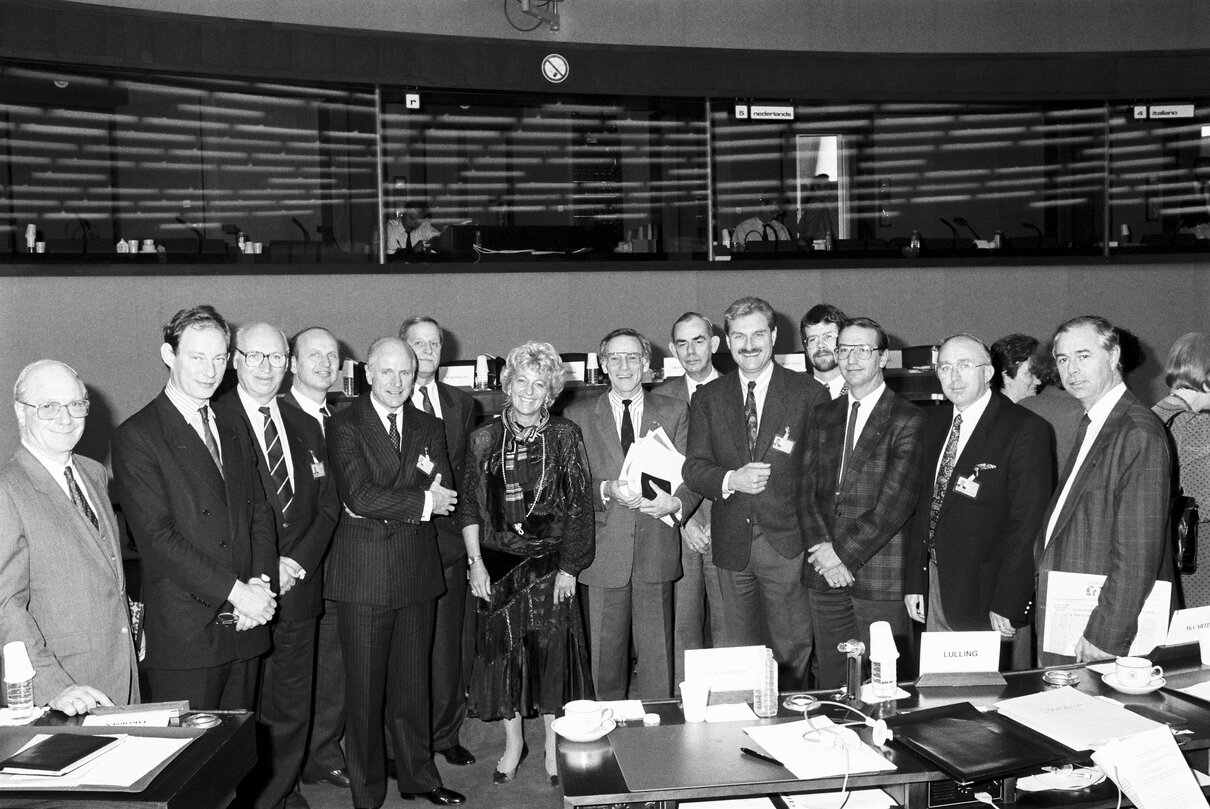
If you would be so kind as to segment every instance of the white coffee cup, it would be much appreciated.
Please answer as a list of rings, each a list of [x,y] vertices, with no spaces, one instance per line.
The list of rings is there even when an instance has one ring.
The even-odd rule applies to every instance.
[[[1155,680],[1163,677],[1163,669],[1159,666],[1153,666],[1150,660],[1140,657],[1120,657],[1116,659],[1115,674],[1116,678],[1120,684],[1133,687],[1145,687],[1149,685]]]
[[[586,733],[592,732],[601,726],[604,722],[612,717],[613,713],[611,709],[595,701],[589,700],[574,700],[564,705],[564,721],[570,726],[571,730]]]
[[[679,686],[682,698],[682,708],[686,722],[701,722],[705,720],[710,689],[708,683],[703,681],[682,681]]]

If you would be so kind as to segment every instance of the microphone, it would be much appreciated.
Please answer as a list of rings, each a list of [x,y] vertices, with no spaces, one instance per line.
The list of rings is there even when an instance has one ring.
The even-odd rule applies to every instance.
[[[959,216],[955,216],[952,221],[960,227],[964,227],[970,231],[974,239],[981,242],[981,238],[971,226],[965,218]]]
[[[297,217],[292,217],[291,220],[302,232],[304,239],[305,243],[309,244],[311,238],[307,230]]]
[[[959,237],[959,232],[946,218],[940,218],[940,221],[947,226],[947,228],[951,231],[952,235],[951,247],[956,247]]]
[[[1037,233],[1037,247],[1042,248],[1044,237],[1043,231],[1035,225],[1029,222],[1023,222],[1022,226]]]
[[[198,243],[198,252],[201,253],[204,240],[204,236],[201,230],[191,225],[181,216],[174,217],[175,221],[191,230],[196,236]]]

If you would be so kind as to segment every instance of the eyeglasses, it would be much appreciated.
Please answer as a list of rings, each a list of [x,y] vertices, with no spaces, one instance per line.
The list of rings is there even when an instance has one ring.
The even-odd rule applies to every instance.
[[[862,360],[869,359],[873,353],[882,350],[866,345],[842,345],[837,348],[837,354],[840,359],[845,359],[851,354]]]
[[[615,368],[632,365],[636,366],[640,365],[643,359],[643,355],[639,353],[610,353],[605,356],[607,366]]]
[[[434,354],[440,354],[442,347],[442,341],[438,340],[427,341],[419,339],[409,341],[409,345],[415,350],[420,351],[427,351]]]
[[[956,370],[961,374],[966,374],[976,368],[988,365],[988,363],[976,363],[966,360],[962,360],[955,363],[947,363],[936,366],[938,375],[947,376]]]
[[[42,420],[51,421],[57,419],[61,410],[65,408],[71,418],[84,418],[89,413],[89,399],[80,399],[64,404],[53,401],[49,401],[35,404],[17,400],[20,404],[30,407],[35,408],[37,417]]]
[[[259,367],[267,358],[271,367],[276,368],[283,368],[287,363],[289,357],[285,354],[280,352],[276,352],[269,354],[255,351],[251,352],[246,352],[237,348],[236,352],[242,355],[246,365],[253,368]]]
[[[838,338],[838,333],[825,333],[827,334],[809,336],[806,341],[806,346],[811,346],[820,344],[827,345],[835,345]]]

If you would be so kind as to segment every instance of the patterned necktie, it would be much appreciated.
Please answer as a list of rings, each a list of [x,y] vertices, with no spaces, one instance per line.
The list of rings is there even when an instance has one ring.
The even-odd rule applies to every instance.
[[[632,418],[630,410],[631,398],[622,400],[623,411],[620,430],[620,439],[624,458],[634,442],[635,438]]]
[[[397,454],[401,454],[401,436],[396,423],[397,412],[390,412],[387,417],[389,422],[389,436]]]
[[[931,542],[937,524],[939,512],[955,466],[962,418],[959,412],[954,419],[943,452],[940,465],[936,477],[930,506],[929,521],[929,538]]]
[[[837,483],[838,490],[845,477],[847,464],[848,464],[855,445],[855,436],[858,413],[860,405],[860,401],[854,401],[852,405],[847,425],[840,474]]]
[[[1086,412],[1080,419],[1074,443],[1068,457],[1063,471],[1060,477],[1056,491],[1062,492],[1067,481],[1074,471],[1075,465],[1086,436],[1087,430],[1090,424],[1090,420]]]
[[[93,526],[95,528],[99,530],[99,522],[97,517],[84,496],[74,476],[73,471],[71,466],[65,466],[64,471],[70,498],[75,505],[80,508],[84,515]]]
[[[758,431],[758,423],[757,408],[754,393],[757,382],[751,379],[748,383],[747,393],[745,401],[745,413],[747,429],[748,446],[750,458],[754,460]]]
[[[217,442],[211,428],[209,414],[209,409],[207,405],[203,405],[198,411],[202,422],[203,430],[203,436],[207,449],[215,463],[221,476],[225,478],[220,454]]]
[[[267,458],[271,476],[275,483],[278,497],[282,505],[283,514],[287,512],[292,502],[294,492],[290,482],[280,435],[274,422],[271,417],[270,407],[264,406],[258,409],[264,419],[263,431]]]
[[[434,408],[428,392],[427,386],[423,386],[419,389],[422,399],[422,408],[424,412],[430,415],[436,416]]]
[[[835,398],[840,398],[844,397],[848,395],[850,391],[849,385],[846,383],[844,383],[838,394]]]

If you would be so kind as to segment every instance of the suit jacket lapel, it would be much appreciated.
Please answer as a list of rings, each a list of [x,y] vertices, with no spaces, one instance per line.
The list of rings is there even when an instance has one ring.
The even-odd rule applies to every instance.
[[[844,477],[839,488],[839,492],[846,492],[852,484],[858,479],[860,470],[877,444],[887,424],[890,412],[892,392],[888,386],[873,405],[873,409],[862,430],[850,458],[844,461]],[[842,429],[841,436],[842,446],[844,438]],[[847,412],[844,420],[847,425]]]
[[[616,464],[619,472],[624,461],[618,430],[608,398],[609,393],[599,396],[594,411],[594,428],[597,432],[612,461]],[[648,408],[646,403],[643,410],[645,419]]]
[[[358,404],[361,409],[361,429],[366,436],[379,464],[389,469],[402,470],[401,462],[402,454],[397,452],[391,441],[385,425],[370,400],[369,394],[358,398]],[[408,443],[404,428],[408,409],[406,405],[400,410],[399,427],[404,448]]]
[[[977,458],[981,457],[997,418],[1000,406],[998,394],[993,393],[989,402],[978,422],[974,425],[962,452],[955,461],[954,473],[949,479],[946,492],[938,512],[939,521],[953,501],[953,493],[960,473],[965,469],[970,475]],[[940,453],[933,460],[933,469],[936,468]],[[943,449],[945,440],[949,438],[947,432],[939,449]],[[931,480],[935,480],[935,474]]]
[[[1127,390],[1115,405],[1098,432],[1093,444],[1077,470],[1051,536],[1058,536],[1065,524],[1070,518],[1074,507],[1105,452],[1117,431],[1118,424],[1124,417],[1135,397]],[[1049,509],[1042,527],[1044,532],[1052,513]],[[1071,452],[1078,453],[1080,448],[1074,445]]]
[[[72,514],[70,518],[76,529],[77,540],[96,561],[112,573],[113,567],[103,546],[101,535],[85,517],[82,511],[59,486],[45,466],[22,446],[20,450],[20,462],[35,489],[47,496],[51,502],[60,505],[63,512]],[[86,490],[91,503],[97,509],[108,503],[108,493],[103,496],[94,490],[83,474],[76,474],[76,481]],[[107,526],[106,520],[98,512],[98,521],[101,526]]]
[[[226,501],[226,488],[223,478],[215,464],[203,440],[166,395],[162,392],[157,399],[161,428],[166,440],[183,462],[181,466],[185,473],[193,477],[220,498]],[[226,451],[220,445],[220,449],[226,458]],[[211,425],[218,424],[216,419]]]
[[[756,460],[763,460],[770,448],[785,415],[786,407],[784,400],[785,388],[780,374],[781,370],[779,366],[775,366],[773,370],[758,424],[758,432],[754,456]]]

